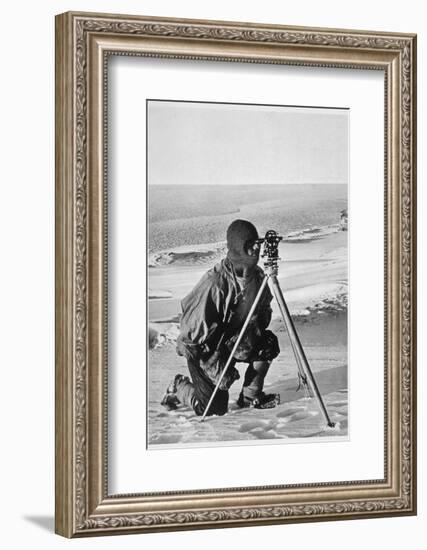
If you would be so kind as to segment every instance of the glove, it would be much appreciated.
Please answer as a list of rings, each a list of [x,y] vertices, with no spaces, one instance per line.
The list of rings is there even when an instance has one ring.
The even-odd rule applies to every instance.
[[[257,359],[263,361],[271,361],[277,357],[280,353],[280,349],[278,339],[274,333],[269,330],[264,330],[262,338],[262,344],[259,349],[257,353],[258,356]]]
[[[243,362],[256,361],[271,361],[279,355],[280,351],[278,340],[276,336],[269,330],[260,331],[257,327],[249,327],[239,344],[234,354],[234,360]],[[228,340],[225,345],[230,354],[238,337],[237,334]]]
[[[223,370],[225,363],[221,357],[221,351],[217,350],[205,360],[201,360],[200,363],[201,367],[213,383],[215,385],[217,384]],[[219,389],[227,392],[233,383],[240,378],[240,374],[233,364],[230,364],[221,381]]]
[[[248,327],[233,356],[236,361],[247,362],[253,357],[255,351],[259,345],[261,336],[261,332],[255,323],[251,322]],[[238,338],[237,333],[226,341],[225,345],[229,353],[231,353]]]

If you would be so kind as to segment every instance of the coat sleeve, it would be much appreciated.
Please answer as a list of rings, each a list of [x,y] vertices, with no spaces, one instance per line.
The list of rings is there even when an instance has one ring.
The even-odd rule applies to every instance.
[[[201,355],[214,351],[217,343],[220,337],[223,315],[223,301],[221,298],[221,290],[215,276],[209,273],[207,273],[187,296],[181,302],[182,310],[182,314],[177,347],[178,353],[187,357],[200,358]]]

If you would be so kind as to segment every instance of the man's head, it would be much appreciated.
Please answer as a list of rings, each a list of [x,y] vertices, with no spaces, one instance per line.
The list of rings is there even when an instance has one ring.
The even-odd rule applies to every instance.
[[[245,220],[234,220],[227,229],[227,245],[228,251],[227,255],[236,271],[240,271],[246,273],[257,265],[259,258],[259,245],[255,242],[259,238],[258,233],[253,224]]]

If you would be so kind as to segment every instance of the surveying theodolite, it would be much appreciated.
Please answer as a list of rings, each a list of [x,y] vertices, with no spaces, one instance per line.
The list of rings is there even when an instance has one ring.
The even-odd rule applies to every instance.
[[[203,414],[200,421],[204,421],[223,378],[227,370],[232,363],[235,354],[255,311],[266,286],[268,282],[279,307],[290,340],[291,346],[297,363],[299,384],[297,390],[303,388],[307,397],[313,397],[313,393],[317,398],[320,408],[328,427],[334,427],[335,424],[331,421],[319,390],[315,379],[310,367],[285,300],[277,277],[278,273],[278,263],[280,259],[278,251],[279,244],[283,237],[278,235],[275,230],[269,230],[263,239],[257,239],[256,244],[263,245],[263,251],[261,255],[264,259],[264,266],[265,274],[255,299],[233,347]]]

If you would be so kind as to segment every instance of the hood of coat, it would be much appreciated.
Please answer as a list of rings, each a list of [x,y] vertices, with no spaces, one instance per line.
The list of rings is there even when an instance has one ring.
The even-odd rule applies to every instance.
[[[258,238],[258,233],[254,225],[248,221],[244,220],[234,220],[227,229],[227,249],[228,247],[227,257],[231,262],[236,273],[242,276],[248,276],[253,269],[257,266],[259,258],[259,251],[250,248]]]

